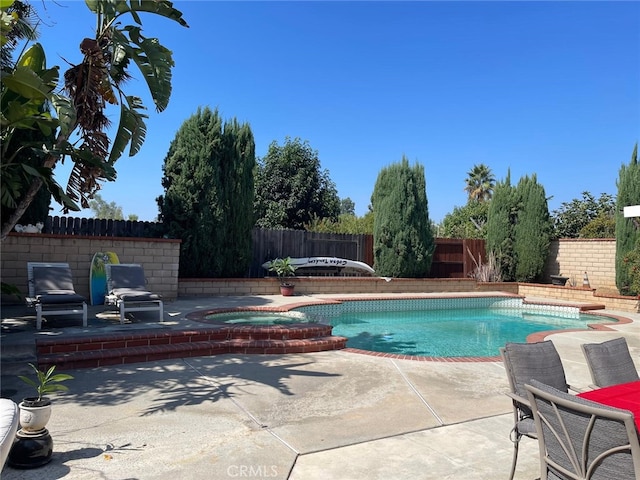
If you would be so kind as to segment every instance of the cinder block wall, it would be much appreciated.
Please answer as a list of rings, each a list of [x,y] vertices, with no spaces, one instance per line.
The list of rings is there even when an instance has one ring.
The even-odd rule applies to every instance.
[[[295,286],[295,292],[300,295],[311,294],[350,294],[365,293],[369,294],[386,293],[421,293],[444,292],[468,292],[476,290],[477,284],[475,280],[470,278],[440,279],[393,279],[389,281],[379,277],[306,277],[302,276],[289,279]],[[178,297],[239,295],[275,295],[280,293],[278,280],[274,277],[259,279],[180,279]]]
[[[143,266],[148,283],[149,290],[163,295],[166,300],[174,300],[178,294],[178,279],[180,240],[170,239],[149,239],[106,237],[92,237],[11,233],[2,244],[2,252],[0,266],[0,275],[3,282],[16,285],[25,296],[28,292],[27,277],[27,262],[68,262],[73,272],[74,283],[77,293],[89,297],[89,275],[91,263],[94,253],[101,251],[111,251],[117,253],[120,263],[137,263]],[[16,303],[20,301],[14,297],[2,296],[3,303]]]
[[[548,258],[545,267],[545,280],[550,281],[549,275],[561,274],[569,278],[567,286],[573,281],[576,287],[583,287],[584,272],[587,272],[590,288],[616,290],[615,275],[615,265],[616,243],[615,239],[561,239],[552,241]]]

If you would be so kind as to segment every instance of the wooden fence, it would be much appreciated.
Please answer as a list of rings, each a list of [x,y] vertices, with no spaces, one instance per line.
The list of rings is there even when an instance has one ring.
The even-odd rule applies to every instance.
[[[476,261],[479,264],[486,262],[485,245],[485,241],[480,239],[461,239],[437,238],[435,251],[429,278],[465,278],[469,277],[476,267]]]
[[[262,277],[267,273],[261,265],[267,261],[281,257],[307,257],[320,256],[335,257],[361,261],[373,266],[373,235],[353,234],[335,234],[312,232],[297,230],[276,230],[254,229],[252,233],[253,254],[249,277]]]
[[[51,234],[77,236],[116,237],[157,238],[162,237],[159,223],[143,221],[132,221],[103,219],[49,216],[44,223],[42,233]]]
[[[264,277],[267,272],[261,266],[264,262],[280,257],[299,257],[328,256],[360,261],[373,266],[373,236],[361,234],[333,234],[312,232],[297,230],[277,230],[255,229],[252,232],[252,262],[247,276],[254,278]],[[49,216],[45,222],[42,233],[74,236],[162,238],[161,223],[149,222]],[[467,278],[475,267],[475,261],[485,261],[485,240],[469,239],[451,239],[437,238],[433,263],[429,277],[434,278]]]

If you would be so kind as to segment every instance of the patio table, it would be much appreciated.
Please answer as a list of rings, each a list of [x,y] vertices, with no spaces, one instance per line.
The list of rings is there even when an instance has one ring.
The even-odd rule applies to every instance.
[[[601,388],[593,390],[579,393],[577,396],[596,402],[617,408],[623,409],[633,412],[635,423],[638,430],[640,433],[640,380]]]

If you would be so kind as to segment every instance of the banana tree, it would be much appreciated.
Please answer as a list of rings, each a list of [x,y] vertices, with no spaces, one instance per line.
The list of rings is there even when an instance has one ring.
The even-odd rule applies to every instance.
[[[172,52],[160,44],[159,39],[143,37],[140,13],[155,14],[189,27],[170,0],[85,0],[87,7],[96,14],[97,24],[95,38],[84,38],[80,44],[83,62],[72,66],[64,73],[61,93],[57,93],[59,85],[59,67],[47,68],[44,50],[39,44],[34,44],[20,56],[14,67],[8,71],[3,70],[1,89],[2,119],[2,145],[8,149],[2,152],[3,204],[14,207],[13,213],[3,221],[1,236],[3,241],[28,207],[40,187],[45,184],[66,212],[79,209],[77,202],[84,208],[88,208],[90,199],[100,187],[100,182],[115,180],[114,164],[129,146],[128,155],[133,156],[138,153],[146,137],[145,106],[139,97],[125,94],[120,85],[131,76],[130,67],[135,64],[146,82],[158,113],[167,107],[170,98],[173,61]],[[54,140],[50,143],[13,145],[10,141],[15,129],[38,128],[44,133],[55,131]],[[73,166],[65,192],[54,180],[53,167],[66,158],[72,159]],[[17,151],[24,148],[45,152],[43,164],[37,167],[14,161]],[[120,106],[120,119],[112,143],[106,132],[110,124],[105,112],[107,104]],[[3,49],[4,43],[6,12],[10,10],[11,0],[0,0],[3,17]],[[121,16],[130,16],[136,25],[121,25]]]

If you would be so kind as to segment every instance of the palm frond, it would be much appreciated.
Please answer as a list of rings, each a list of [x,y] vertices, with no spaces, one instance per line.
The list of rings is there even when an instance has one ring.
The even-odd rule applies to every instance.
[[[107,22],[111,22],[119,16],[128,13],[130,13],[138,25],[142,23],[140,18],[137,12],[151,13],[156,14],[177,22],[183,26],[188,27],[188,25],[182,17],[182,13],[173,7],[173,2],[166,0],[134,0],[124,1],[102,0],[85,0],[89,9],[96,13],[102,14]]]
[[[172,56],[172,52],[166,48],[162,46],[156,38],[146,38],[141,35],[139,27],[126,26],[124,30],[128,32],[130,43],[127,47],[130,57],[136,64],[143,75],[156,106],[156,111],[161,112],[167,107],[171,94],[172,67],[175,65]]]
[[[113,166],[102,157],[94,154],[88,147],[83,147],[77,150],[68,144],[68,150],[64,152],[74,160],[74,165],[70,174],[66,190],[68,197],[74,201],[79,202],[82,208],[89,208],[89,201],[97,191],[101,188],[99,182],[106,180],[110,181],[115,180],[116,174]],[[102,141],[108,141],[106,134],[102,134],[106,138]],[[99,141],[95,136],[94,140]]]
[[[140,98],[131,96],[127,97],[127,104],[122,102],[119,127],[116,133],[110,156],[108,161],[113,164],[122,154],[127,145],[131,142],[129,156],[133,156],[138,153],[144,142],[146,135],[146,125],[143,119],[148,117],[148,116],[136,110],[145,109]]]

